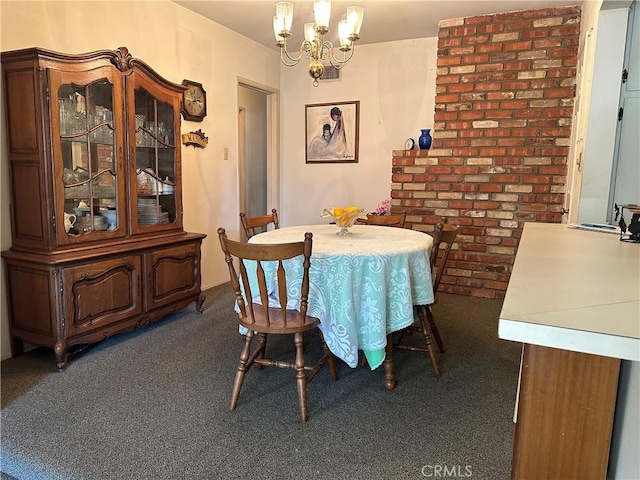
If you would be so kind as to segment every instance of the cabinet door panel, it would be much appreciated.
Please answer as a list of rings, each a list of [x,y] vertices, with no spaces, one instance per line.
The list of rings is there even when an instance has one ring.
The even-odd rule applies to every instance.
[[[46,208],[46,203],[39,188],[44,182],[42,178],[42,170],[36,163],[17,162],[12,165],[11,173],[13,185],[21,185],[13,193],[15,203],[11,205],[13,212],[14,227],[12,232],[14,242],[22,246],[40,246],[47,241],[49,215],[40,215]]]
[[[78,243],[93,240],[121,237],[126,234],[125,209],[124,137],[122,97],[123,91],[121,78],[111,67],[105,67],[86,72],[66,72],[51,70],[49,74],[53,98],[52,105],[52,142],[55,159],[55,186],[58,209],[56,216],[58,244]],[[109,222],[103,212],[111,212],[113,221]]]
[[[142,308],[140,287],[141,263],[140,257],[133,256],[92,263],[65,269],[63,275],[65,295],[65,313],[67,328],[67,335],[70,337],[92,330],[111,325],[141,312]]]
[[[190,296],[200,291],[200,252],[199,245],[192,244],[154,251],[146,256],[146,264],[148,279],[147,309],[150,310]]]
[[[39,119],[37,115],[39,111],[39,104],[36,94],[38,90],[35,69],[29,65],[22,68],[17,67],[11,69],[7,67],[4,80],[6,83],[5,90],[12,93],[5,95],[6,110],[8,150],[12,156],[25,156],[31,159],[41,153],[38,142],[40,131],[38,127]]]
[[[144,233],[159,231],[182,229],[182,212],[180,184],[180,95],[172,88],[166,88],[152,81],[139,71],[126,79],[127,106],[129,118],[136,118],[129,126],[129,170],[131,201],[131,224],[133,233]]]

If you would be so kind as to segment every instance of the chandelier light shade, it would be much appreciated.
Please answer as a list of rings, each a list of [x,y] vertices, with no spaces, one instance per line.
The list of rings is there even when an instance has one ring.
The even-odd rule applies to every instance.
[[[291,34],[293,15],[293,4],[289,2],[276,2],[276,14],[273,18],[273,27],[276,43],[280,48],[282,63],[287,66],[295,66],[304,57],[309,60],[308,72],[313,79],[313,85],[318,87],[318,80],[324,72],[324,62],[329,62],[335,69],[340,69],[351,59],[354,49],[354,42],[358,41],[364,14],[364,8],[357,6],[351,6],[347,8],[347,12],[338,23],[338,34],[340,45],[338,49],[342,54],[335,55],[334,46],[330,41],[324,39],[324,35],[328,33],[331,13],[331,0],[313,0],[314,23],[305,23],[304,28],[305,39],[302,43],[297,54],[291,55],[287,49],[287,39]]]

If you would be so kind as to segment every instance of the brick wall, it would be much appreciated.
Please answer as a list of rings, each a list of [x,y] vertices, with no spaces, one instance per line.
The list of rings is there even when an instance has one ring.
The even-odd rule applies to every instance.
[[[504,13],[492,15],[454,19],[441,22],[439,31],[434,128],[432,150],[394,151],[392,173],[392,211],[406,210],[408,227],[429,232],[441,217],[447,217],[448,222],[461,225],[461,229],[441,284],[441,290],[451,293],[501,299],[506,289],[524,222],[560,222],[564,196],[580,28],[580,8],[576,6]]]

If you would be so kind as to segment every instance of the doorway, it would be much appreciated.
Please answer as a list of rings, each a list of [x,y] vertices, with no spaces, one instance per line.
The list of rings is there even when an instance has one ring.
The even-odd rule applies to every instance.
[[[249,216],[263,215],[275,208],[279,209],[279,173],[278,136],[278,93],[245,81],[240,81],[238,85],[238,188],[239,196],[238,200],[239,212],[244,212]]]
[[[615,205],[622,205],[627,204],[640,205],[640,162],[638,158],[638,134],[640,117],[640,9],[637,2],[633,2],[629,14],[628,30],[620,96],[615,150],[613,162],[607,220],[613,220],[615,212]]]

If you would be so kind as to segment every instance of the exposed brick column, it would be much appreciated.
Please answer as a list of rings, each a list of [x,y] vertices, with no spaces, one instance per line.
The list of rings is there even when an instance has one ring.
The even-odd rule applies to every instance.
[[[412,228],[429,232],[441,217],[461,226],[457,247],[452,253],[440,289],[452,293],[502,299],[507,286],[524,222],[560,222],[564,197],[580,27],[580,6],[505,13],[441,21],[439,32],[435,111],[432,149],[428,151],[393,151],[392,210],[408,210],[407,224]]]

